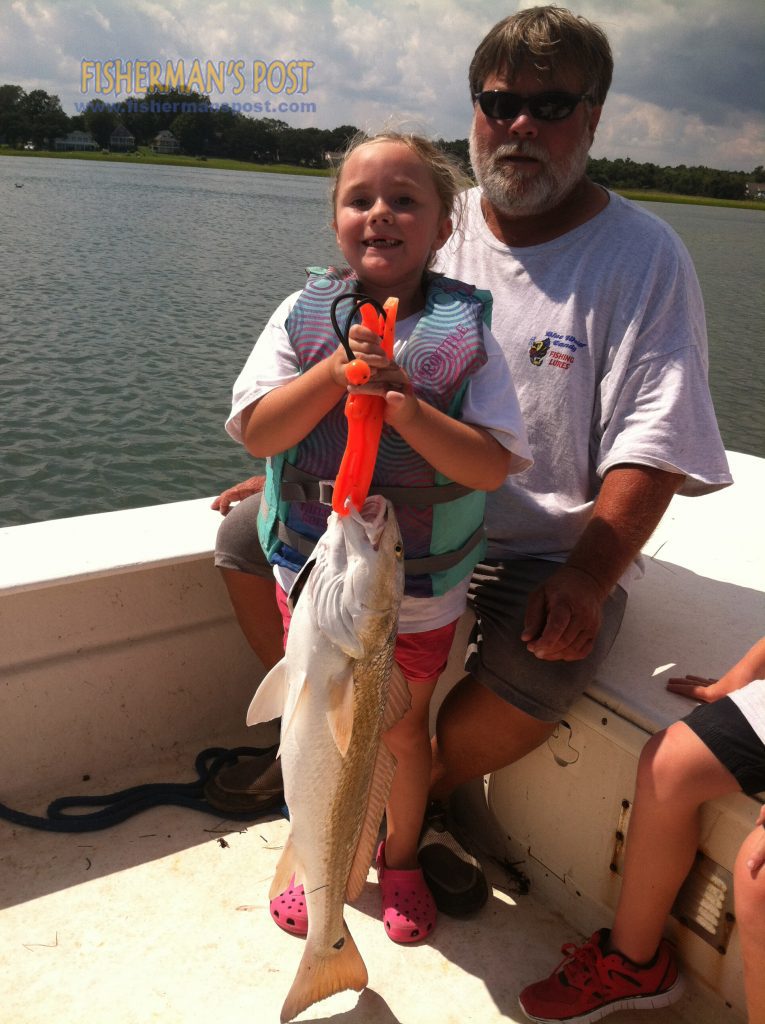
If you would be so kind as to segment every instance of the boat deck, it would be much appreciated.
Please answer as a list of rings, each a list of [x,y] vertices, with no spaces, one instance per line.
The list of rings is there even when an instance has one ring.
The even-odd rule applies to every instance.
[[[174,806],[151,809],[113,828],[97,832],[61,835],[0,824],[0,1020],[18,1024],[196,1024],[201,1021],[275,1024],[301,955],[302,941],[279,930],[268,916],[268,888],[289,825],[281,815],[245,825]],[[519,989],[552,969],[560,945],[577,937],[569,924],[530,895],[509,894],[502,871],[489,867],[496,883],[488,904],[472,919],[441,918],[429,943],[404,948],[389,941],[380,924],[374,871],[358,904],[347,909],[347,922],[369,970],[369,986],[363,993],[343,992],[310,1008],[296,1019],[361,1024],[485,1024],[526,1020],[516,1003]],[[196,750],[161,766],[137,766],[129,773],[135,784],[160,778],[189,781]],[[697,1021],[693,997],[685,997],[677,1009],[658,1010],[650,1018],[656,1024]],[[107,792],[111,780],[89,780],[82,790]],[[608,1018],[616,1024],[627,1024],[635,1016],[624,1011]]]
[[[735,487],[701,499],[676,498],[647,547],[647,578],[636,585],[622,630],[601,674],[571,713],[560,747],[547,746],[487,779],[466,813],[475,839],[481,830],[477,809],[489,807],[502,828],[502,851],[532,879],[531,894],[521,895],[499,863],[486,861],[494,893],[474,919],[441,918],[430,941],[415,947],[397,947],[382,931],[374,876],[346,919],[369,970],[369,986],[361,995],[348,991],[312,1007],[297,1018],[351,1024],[483,1024],[525,1021],[516,1001],[519,989],[554,969],[561,946],[610,921],[620,880],[612,865],[640,749],[649,734],[685,713],[689,703],[665,691],[666,676],[681,671],[723,672],[761,633],[765,610],[762,533],[747,526],[762,493],[764,461],[731,453]],[[196,755],[203,747],[265,744],[274,740],[245,729],[242,718],[262,669],[245,643],[210,555],[220,516],[203,500],[0,529],[0,696],[1,700],[0,801],[38,816],[57,795],[106,793],[146,782],[192,782]],[[64,835],[0,823],[0,1024],[197,1024],[201,1021],[275,1024],[300,959],[302,941],[279,931],[268,915],[268,887],[289,825],[280,815],[246,825],[167,805],[103,831]],[[681,1003],[650,1015],[651,1024],[741,1024],[743,999],[736,928],[725,953],[674,920],[669,924],[692,982]],[[728,870],[759,804],[735,793],[707,807],[702,843],[703,853]],[[636,1020],[622,1011],[607,1018],[617,1024]],[[453,651],[457,679],[462,647]]]

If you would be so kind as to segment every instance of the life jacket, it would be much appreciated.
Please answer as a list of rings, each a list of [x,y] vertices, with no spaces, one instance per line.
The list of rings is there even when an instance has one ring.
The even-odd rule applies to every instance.
[[[384,495],[394,503],[404,546],[407,595],[425,597],[442,595],[470,573],[485,551],[484,510],[486,493],[458,485],[441,474],[407,444],[393,427],[384,423],[370,492]],[[323,532],[331,509],[332,487],[348,437],[343,398],[298,445],[269,459],[258,524],[260,541],[270,562],[298,571]],[[427,274],[425,309],[398,361],[407,372],[416,396],[453,418],[459,414],[469,380],[487,361],[481,326],[490,319],[491,294],[441,276]],[[285,324],[301,373],[333,354],[339,343],[330,321],[330,304],[339,295],[356,293],[359,283],[350,270],[308,268],[309,279]],[[343,304],[338,307],[339,320],[343,322]]]

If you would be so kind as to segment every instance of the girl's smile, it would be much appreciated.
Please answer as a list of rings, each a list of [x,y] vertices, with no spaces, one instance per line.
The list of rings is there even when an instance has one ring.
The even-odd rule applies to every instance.
[[[422,276],[432,256],[444,243],[451,232],[450,212],[444,210],[433,181],[431,171],[419,156],[405,143],[393,140],[383,140],[362,145],[352,152],[343,167],[336,191],[334,224],[338,243],[348,263],[358,276],[363,290],[381,302],[392,295],[399,299],[399,315],[404,318],[423,307]]]

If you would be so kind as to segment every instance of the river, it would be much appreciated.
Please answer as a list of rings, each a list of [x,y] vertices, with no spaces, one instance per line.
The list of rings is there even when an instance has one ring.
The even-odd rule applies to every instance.
[[[285,295],[301,286],[305,264],[323,265],[338,258],[330,221],[327,178],[69,160],[0,157],[0,383],[0,526],[208,496],[253,472],[252,459],[223,432],[232,384],[268,316]],[[765,456],[765,369],[755,350],[765,328],[762,268],[765,264],[765,217],[758,211],[673,204],[646,204],[678,231],[694,257],[705,298],[710,338],[710,383],[726,448]]]

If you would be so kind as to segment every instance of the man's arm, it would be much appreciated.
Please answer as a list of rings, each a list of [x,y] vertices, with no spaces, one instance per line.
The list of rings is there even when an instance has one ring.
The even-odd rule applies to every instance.
[[[241,502],[251,495],[262,491],[265,484],[265,476],[258,475],[241,482],[225,490],[212,501],[211,508],[219,511],[224,516],[228,515],[233,503]]]
[[[625,465],[616,467],[607,473],[588,524],[565,564],[529,596],[522,636],[529,651],[544,660],[580,660],[590,653],[601,625],[603,604],[611,591],[657,526],[673,496],[683,483],[684,476],[645,466]]]

